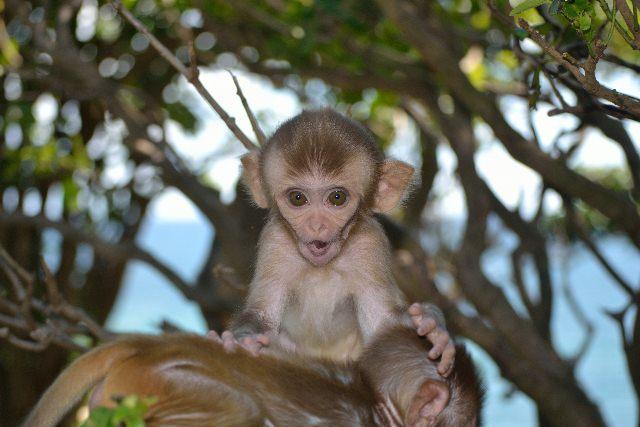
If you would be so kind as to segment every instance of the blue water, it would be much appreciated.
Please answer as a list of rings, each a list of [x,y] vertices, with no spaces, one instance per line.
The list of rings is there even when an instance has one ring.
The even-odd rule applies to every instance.
[[[585,332],[569,308],[561,290],[562,278],[567,278],[576,299],[595,328],[594,340],[577,367],[577,376],[589,395],[600,407],[609,425],[619,427],[636,426],[638,417],[637,405],[629,378],[622,349],[620,333],[615,323],[605,314],[606,310],[620,310],[624,305],[626,299],[589,253],[580,249],[568,254],[559,246],[551,249],[552,271],[555,278],[557,301],[553,311],[552,339],[563,356],[571,357],[579,347]],[[202,333],[206,330],[206,325],[196,305],[188,301],[160,275],[142,263],[134,262],[127,269],[123,288],[108,322],[108,328],[118,331],[158,332],[160,321],[166,320],[186,330]],[[151,219],[146,221],[140,233],[138,242],[189,280],[194,280],[207,252],[213,230],[202,220],[191,222],[164,222]],[[523,394],[514,390],[510,383],[501,378],[498,367],[477,346],[470,344],[472,353],[480,368],[488,388],[487,402],[484,414],[486,426],[536,426],[535,405]],[[640,254],[621,238],[608,238],[599,242],[605,254],[633,285],[637,285],[640,277]],[[483,260],[486,269],[497,283],[506,283],[510,274],[507,263],[509,243],[507,238],[506,248],[490,251]],[[512,288],[506,287],[507,296],[517,305],[519,300]],[[628,316],[627,323],[634,317]]]

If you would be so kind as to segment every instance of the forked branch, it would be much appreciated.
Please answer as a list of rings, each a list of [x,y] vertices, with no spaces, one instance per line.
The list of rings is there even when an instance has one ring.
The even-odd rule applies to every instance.
[[[112,335],[95,322],[87,313],[65,300],[50,270],[44,261],[40,260],[38,272],[35,276],[24,269],[0,245],[0,272],[11,282],[12,290],[11,296],[0,289],[3,296],[0,300],[0,339],[5,339],[14,346],[30,351],[44,351],[51,343],[75,351],[84,351],[87,349],[72,339],[78,334],[89,335],[100,341],[110,339]],[[44,287],[44,298],[34,298],[34,291],[39,285]]]
[[[189,81],[203,98],[214,110],[223,121],[229,129],[248,150],[255,150],[257,145],[237,126],[235,118],[229,115],[221,106],[204,86],[200,80],[195,63],[193,61],[190,67],[186,66],[133,15],[129,10],[125,8],[119,0],[111,0],[110,2],[120,16],[128,22],[148,39],[151,45],[166,61]]]

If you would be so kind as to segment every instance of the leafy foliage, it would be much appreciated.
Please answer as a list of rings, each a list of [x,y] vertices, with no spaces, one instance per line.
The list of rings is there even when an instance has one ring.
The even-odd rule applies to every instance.
[[[515,97],[526,100],[531,110],[555,109],[554,114],[572,115],[578,125],[566,135],[582,139],[584,127],[595,126],[592,113],[618,118],[625,113],[589,93],[560,61],[532,44],[530,31],[516,26],[522,20],[576,67],[597,58],[609,63],[598,69],[598,77],[608,70],[634,72],[640,60],[633,24],[627,25],[613,2],[602,0],[471,0],[409,1],[403,4],[416,10],[417,24],[395,22],[391,13],[384,14],[384,2],[323,0],[122,0],[127,8],[186,66],[190,62],[188,45],[192,40],[199,65],[217,69],[236,68],[261,75],[296,94],[305,106],[330,105],[368,124],[382,147],[388,148],[410,121],[408,107],[415,100],[446,119],[425,118],[434,141],[444,140],[445,123],[462,113],[478,129],[498,123],[503,135],[511,130],[498,107],[492,121],[482,114],[488,104]],[[170,186],[177,186],[204,214],[219,235],[231,229],[234,235],[212,242],[211,262],[222,259],[247,277],[253,251],[255,214],[239,197],[229,205],[217,202],[218,193],[206,179],[216,161],[204,161],[202,169],[177,156],[166,139],[167,121],[176,122],[186,132],[197,133],[203,126],[190,97],[183,94],[184,82],[131,25],[125,24],[106,1],[88,0],[68,3],[23,1],[0,3],[0,75],[4,98],[0,105],[0,189],[2,214],[52,218],[74,229],[126,249],[106,257],[67,237],[54,244],[61,257],[57,280],[74,301],[103,321],[116,295],[130,245],[134,244],[147,204]],[[41,230],[28,226],[0,232],[0,236],[27,266],[44,248]],[[576,168],[572,171],[625,199],[640,200],[636,176],[616,170],[601,174]],[[97,426],[127,421],[135,424],[149,401],[124,399],[120,411],[101,409],[92,416]],[[594,230],[621,230],[617,224],[580,201],[575,209],[580,219]],[[540,222],[530,227],[545,234],[540,239],[566,232],[565,212],[542,212]],[[198,275],[197,289],[214,301],[215,282],[208,263]],[[442,58],[455,64],[444,73],[425,51],[433,39],[447,50]],[[564,154],[540,143],[540,163],[553,162],[554,167],[565,161]],[[205,316],[214,325],[226,316],[214,303]],[[427,149],[417,143],[415,156],[429,161]],[[500,329],[500,322],[490,324],[491,313],[477,312],[489,326]],[[535,323],[543,339],[547,339],[545,324]],[[479,93],[481,102],[460,102]],[[533,311],[530,320],[537,323],[543,315]],[[431,190],[423,186],[425,204]],[[473,187],[467,195],[485,193]],[[485,139],[500,139],[499,131]],[[423,215],[423,203],[413,217]],[[518,347],[514,354],[530,353]],[[468,93],[455,93],[460,86]],[[510,367],[502,372],[518,372]],[[148,137],[150,144],[139,143]]]
[[[99,407],[92,410],[88,418],[77,426],[80,427],[145,427],[144,415],[148,410],[150,406],[157,402],[157,398],[153,397],[141,397],[134,395],[130,395],[116,400],[116,406],[112,408],[103,407]]]

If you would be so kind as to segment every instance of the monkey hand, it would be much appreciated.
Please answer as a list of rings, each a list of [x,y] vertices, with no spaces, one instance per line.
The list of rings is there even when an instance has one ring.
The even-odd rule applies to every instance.
[[[246,335],[237,339],[232,332],[228,330],[223,332],[221,336],[214,330],[207,332],[207,337],[221,344],[226,352],[234,352],[239,347],[245,350],[254,356],[258,356],[263,348],[269,345],[270,339],[266,334],[256,334]]]
[[[433,305],[427,304],[414,303],[408,308],[408,312],[419,336],[424,336],[434,345],[428,354],[429,358],[434,360],[440,357],[441,359],[438,365],[438,373],[444,377],[449,376],[453,369],[456,351],[454,342],[446,329],[444,319],[440,310]]]

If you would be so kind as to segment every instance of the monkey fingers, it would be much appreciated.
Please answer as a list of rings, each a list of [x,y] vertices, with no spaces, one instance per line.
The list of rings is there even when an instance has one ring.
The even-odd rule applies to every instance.
[[[444,378],[451,372],[455,357],[455,347],[453,342],[447,331],[437,326],[433,331],[426,335],[426,338],[433,344],[433,348],[429,351],[428,356],[430,359],[434,360],[440,357],[442,358],[438,365],[438,371]]]
[[[269,337],[263,334],[248,335],[237,339],[232,332],[227,330],[222,333],[221,341],[224,349],[228,352],[235,352],[239,346],[240,347],[254,356],[257,356],[262,348],[269,345],[270,340]],[[215,340],[217,335],[217,334],[211,332],[207,335]]]
[[[416,329],[418,335],[422,336],[426,336],[434,330],[435,330],[438,325],[436,319],[432,317],[425,314],[422,305],[418,303],[414,303],[409,307],[408,311],[411,317],[412,322]]]
[[[456,350],[453,341],[449,341],[444,350],[442,354],[442,357],[437,369],[440,374],[444,377],[448,377],[453,370],[455,359]]]
[[[235,337],[232,332],[227,330],[223,332],[221,336],[222,340],[223,347],[226,352],[235,352],[237,348],[239,345],[239,343]]]
[[[224,343],[223,342],[222,339],[218,333],[214,330],[211,330],[207,332],[206,337],[220,344]]]
[[[428,353],[429,358],[434,360],[441,357],[441,361],[438,365],[438,371],[443,377],[447,377],[452,371],[455,358],[455,346],[448,332],[442,327],[438,323],[437,319],[426,313],[422,304],[414,303],[408,309],[412,321],[418,335],[426,337],[433,345],[432,349]]]
[[[252,355],[257,356],[262,348],[268,346],[270,341],[269,337],[263,334],[252,335],[246,336],[240,339],[240,344],[245,350],[249,351]]]

